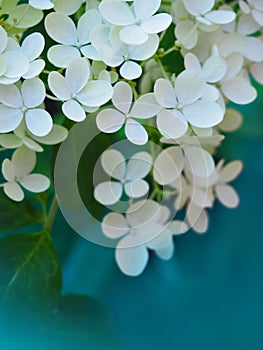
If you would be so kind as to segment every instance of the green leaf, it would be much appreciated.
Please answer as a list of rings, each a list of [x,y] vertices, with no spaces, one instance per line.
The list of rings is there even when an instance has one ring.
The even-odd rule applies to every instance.
[[[1,190],[0,193],[0,231],[7,231],[12,230],[23,227],[28,225],[42,222],[42,213],[34,206],[30,200],[26,199],[21,202],[15,202],[8,198]]]
[[[11,235],[0,240],[0,304],[1,314],[16,319],[17,316],[25,318],[27,320],[34,316],[39,317],[48,315],[57,305],[60,295],[62,282],[61,281],[61,273],[60,264],[49,234],[44,232],[33,234],[17,234]]]

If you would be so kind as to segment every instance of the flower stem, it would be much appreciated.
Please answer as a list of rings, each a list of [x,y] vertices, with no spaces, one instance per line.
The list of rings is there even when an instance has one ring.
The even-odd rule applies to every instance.
[[[51,203],[48,215],[47,216],[44,225],[44,230],[48,231],[50,233],[52,229],[56,216],[58,209],[58,202],[55,194],[54,196]]]

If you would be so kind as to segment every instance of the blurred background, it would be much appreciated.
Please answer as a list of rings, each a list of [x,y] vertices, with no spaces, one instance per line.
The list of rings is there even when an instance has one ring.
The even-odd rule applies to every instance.
[[[98,298],[107,306],[112,322],[124,349],[191,349],[195,348],[200,349],[263,349],[262,330],[263,300],[263,231],[262,226],[263,190],[263,94],[261,89],[261,95],[253,105],[239,108],[245,117],[241,130],[227,136],[219,154],[228,161],[239,159],[244,162],[244,170],[234,184],[240,196],[241,203],[237,209],[231,210],[217,204],[210,212],[210,229],[204,236],[192,232],[175,239],[176,249],[174,256],[170,261],[165,262],[153,256],[142,276],[133,278],[123,275],[116,266],[112,250],[91,244],[72,232],[62,217],[58,217],[54,231],[61,232],[55,236],[55,242],[62,260],[64,281],[63,292],[87,294]]]
[[[83,239],[69,227],[60,213],[57,217],[54,228],[54,242],[60,257],[63,269],[63,294],[78,294],[94,297],[103,304],[114,335],[114,341],[108,341],[104,328],[109,326],[102,324],[94,337],[95,341],[92,346],[86,341],[85,333],[89,334],[93,318],[87,323],[85,317],[71,335],[70,349],[97,349],[96,339],[104,337],[105,349],[151,349],[214,349],[262,349],[263,281],[263,231],[262,227],[263,211],[263,90],[260,96],[254,104],[238,109],[244,114],[244,122],[240,130],[227,136],[219,154],[228,161],[239,159],[244,162],[244,170],[234,184],[240,196],[241,203],[237,209],[231,210],[217,204],[210,212],[210,229],[204,236],[191,232],[176,238],[176,250],[173,258],[166,262],[153,256],[143,274],[136,278],[124,276],[115,265],[113,249],[97,246]],[[64,336],[62,331],[60,340],[56,342],[51,336],[43,338],[51,349],[58,349]],[[13,348],[6,339],[0,348],[21,349],[21,345]],[[84,297],[83,302],[73,309],[75,314],[86,306]],[[31,347],[38,350],[43,341],[40,336],[39,347]],[[69,309],[69,320],[75,321]],[[68,340],[60,348],[67,348]],[[27,344],[26,349],[32,349]]]

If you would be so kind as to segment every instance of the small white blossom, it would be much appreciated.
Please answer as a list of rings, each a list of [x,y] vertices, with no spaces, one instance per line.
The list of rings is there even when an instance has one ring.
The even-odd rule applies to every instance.
[[[0,108],[0,132],[4,133],[12,131],[17,128],[24,118],[27,129],[33,134],[37,136],[45,136],[51,131],[53,123],[51,116],[47,111],[39,107],[44,101],[46,94],[44,83],[38,78],[34,78],[24,81],[21,87],[21,91],[14,85],[7,85],[9,86],[0,85]]]
[[[149,192],[149,184],[143,179],[150,171],[152,164],[152,158],[148,152],[139,152],[133,155],[126,165],[124,156],[118,150],[107,150],[102,155],[101,162],[104,170],[108,175],[119,181],[105,181],[96,186],[94,193],[94,196],[96,200],[105,205],[111,205],[119,201],[122,195],[123,191],[131,198],[138,198],[143,196]]]
[[[71,18],[60,13],[50,13],[45,20],[45,27],[47,32],[51,38],[60,44],[52,46],[48,51],[48,58],[51,63],[59,67],[66,68],[74,59],[78,58],[82,55],[91,59],[100,60],[100,57],[94,48],[90,43],[90,35],[93,28],[102,22],[101,16],[97,10],[91,9],[81,16],[78,22],[77,28]]]
[[[113,90],[110,82],[103,80],[90,80],[91,74],[90,64],[86,58],[77,58],[71,62],[66,70],[65,77],[55,71],[50,73],[48,77],[48,82],[50,89],[56,97],[63,101],[62,108],[63,113],[70,119],[77,122],[83,121],[86,117],[85,106],[92,107],[97,107],[107,102],[112,96]]]
[[[23,190],[21,186],[28,190],[32,192],[39,193],[47,190],[50,185],[50,180],[45,176],[41,174],[30,174],[34,168],[36,164],[36,157],[35,152],[31,151],[24,147],[21,147],[15,151],[13,155],[11,160],[5,159],[2,164],[2,172],[4,177],[8,182],[3,184],[4,191],[6,195],[15,201],[22,201],[24,198],[24,194]]]
[[[155,14],[159,9],[161,4],[161,0],[139,0],[134,0],[132,6],[130,6],[123,1],[115,0],[103,0],[99,6],[100,11],[105,20],[114,25],[123,27],[120,32],[120,39],[125,43],[129,45],[139,45],[146,42],[150,34],[156,34],[168,28],[171,23],[172,19],[170,15],[165,13]]]
[[[12,39],[8,37],[6,32],[0,24],[0,84],[4,84],[6,85],[14,83],[18,81],[22,76],[28,72],[29,68],[29,62],[27,57],[23,54],[19,45]]]
[[[101,111],[97,116],[96,120],[97,126],[102,132],[109,133],[113,133],[117,131],[125,124],[125,132],[126,136],[132,143],[140,145],[145,144],[148,140],[148,135],[144,127],[137,121],[133,118],[145,119],[149,118],[156,114],[154,110],[154,112],[149,114],[146,107],[154,108],[155,111],[157,109],[152,103],[144,102],[143,97],[136,101],[132,107],[132,95],[133,97],[132,89],[128,83],[124,82],[118,82],[114,87],[112,102],[115,108],[107,108]],[[158,105],[157,110],[159,110]]]

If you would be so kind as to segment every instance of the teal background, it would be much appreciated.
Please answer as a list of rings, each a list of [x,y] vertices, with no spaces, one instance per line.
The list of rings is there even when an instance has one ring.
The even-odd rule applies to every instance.
[[[60,213],[57,217],[53,232],[54,242],[61,259],[63,270],[63,294],[78,293],[93,296],[102,301],[110,316],[111,323],[118,340],[118,345],[106,345],[105,349],[152,349],[200,349],[204,350],[231,349],[262,349],[263,281],[263,232],[262,228],[263,172],[262,152],[263,148],[263,96],[252,105],[240,108],[244,115],[244,124],[238,132],[227,136],[220,153],[227,161],[241,159],[244,163],[244,170],[234,184],[240,196],[241,205],[235,210],[225,208],[218,204],[209,212],[210,220],[210,229],[204,236],[191,232],[176,238],[176,251],[171,261],[165,262],[152,255],[144,274],[136,278],[124,276],[115,265],[113,249],[97,246],[83,239],[69,227]],[[68,345],[55,338],[37,335],[34,340],[34,333],[29,328],[23,344],[13,329],[0,344],[0,349],[66,349],[86,349],[97,350],[97,346],[79,339],[79,333],[71,336],[72,343]],[[85,333],[85,323],[82,328]]]
[[[241,200],[240,206],[234,210],[228,209],[217,204],[210,213],[210,229],[205,235],[189,233],[176,239],[176,251],[171,261],[165,262],[153,256],[143,274],[135,278],[125,276],[116,268],[112,250],[91,244],[72,232],[60,216],[57,221],[55,230],[58,234],[55,241],[63,261],[64,293],[82,293],[99,297],[108,308],[115,328],[125,349],[191,349],[195,348],[200,349],[262,349],[263,279],[263,232],[262,228],[263,172],[262,152],[263,148],[263,101],[262,97],[251,105],[239,108],[244,114],[244,124],[239,131],[227,136],[220,153],[227,161],[241,159],[244,163],[244,170],[241,175],[234,183]]]

